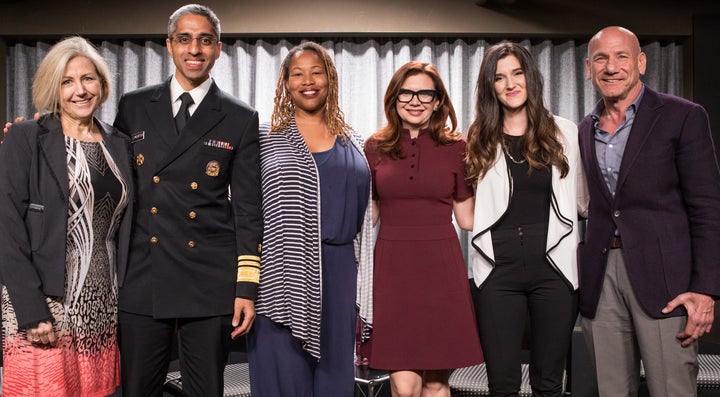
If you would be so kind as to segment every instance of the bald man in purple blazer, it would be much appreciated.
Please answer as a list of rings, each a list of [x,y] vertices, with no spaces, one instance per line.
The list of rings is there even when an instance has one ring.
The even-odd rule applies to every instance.
[[[590,202],[585,240],[579,246],[580,309],[584,334],[594,363],[601,396],[636,396],[639,382],[639,363],[642,358],[651,396],[696,396],[697,339],[710,330],[713,322],[714,301],[720,294],[720,177],[707,114],[701,106],[680,98],[655,92],[639,80],[646,67],[646,58],[635,35],[625,28],[609,27],[600,31],[590,40],[586,65],[587,76],[603,97],[594,110],[579,123],[581,153],[590,195]]]

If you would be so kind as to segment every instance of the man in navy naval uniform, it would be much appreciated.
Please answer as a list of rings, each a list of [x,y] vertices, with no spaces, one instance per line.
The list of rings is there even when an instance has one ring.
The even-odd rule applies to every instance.
[[[255,317],[254,304],[258,287],[262,230],[258,132],[258,114],[251,107],[221,91],[210,76],[210,71],[221,52],[220,23],[213,11],[206,7],[192,4],[181,7],[170,16],[166,44],[176,67],[173,76],[161,84],[142,88],[124,95],[120,99],[115,126],[131,137],[137,189],[137,207],[128,270],[119,292],[119,316],[123,394],[127,397],[160,396],[170,358],[172,334],[178,330],[180,366],[184,391],[190,396],[222,396],[223,370],[227,360],[230,339],[243,335],[249,330]]]

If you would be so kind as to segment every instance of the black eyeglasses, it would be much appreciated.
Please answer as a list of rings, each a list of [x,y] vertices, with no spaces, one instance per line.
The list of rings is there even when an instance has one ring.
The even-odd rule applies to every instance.
[[[415,91],[404,89],[399,89],[397,97],[397,101],[404,103],[410,103],[415,95],[421,103],[425,104],[433,102],[438,94],[436,90],[423,90]]]
[[[184,34],[174,36],[172,39],[174,42],[181,46],[187,46],[191,44],[194,40],[198,40],[199,44],[204,47],[209,47],[213,45],[217,42],[216,38],[212,36],[206,35],[194,37]]]

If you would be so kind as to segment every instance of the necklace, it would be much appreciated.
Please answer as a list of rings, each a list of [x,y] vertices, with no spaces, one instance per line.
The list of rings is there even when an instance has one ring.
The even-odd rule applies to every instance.
[[[526,162],[526,160],[524,157],[523,159],[519,161],[514,158],[507,149],[505,152],[508,157],[513,163],[518,164],[522,164]]]
[[[512,155],[510,152],[509,148],[508,148],[503,139],[502,146],[503,150],[507,156],[513,163],[518,164],[522,164],[526,162],[526,160],[527,159],[523,158],[520,160],[516,160]]]

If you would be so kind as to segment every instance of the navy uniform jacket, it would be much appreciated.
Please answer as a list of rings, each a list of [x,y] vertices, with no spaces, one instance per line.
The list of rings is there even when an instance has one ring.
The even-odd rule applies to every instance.
[[[590,201],[585,241],[579,246],[580,312],[585,317],[594,318],[602,288],[610,245],[616,228],[622,238],[623,252],[629,278],[637,299],[647,314],[655,318],[686,315],[683,305],[666,315],[660,311],[679,294],[689,291],[720,297],[720,174],[714,152],[707,114],[701,106],[680,98],[656,92],[646,87],[631,130],[621,163],[615,196],[609,192],[598,164],[595,147],[593,121],[589,115],[578,125],[581,153],[590,195]]]
[[[119,295],[119,310],[161,318],[198,317],[232,314],[235,296],[256,299],[262,232],[258,130],[258,113],[246,104],[222,92],[214,82],[180,135],[175,131],[168,79],[160,85],[145,87],[123,95],[119,103],[115,126],[130,135],[137,193],[133,234],[127,273]]]
[[[68,174],[67,157],[62,127],[58,118],[46,115],[38,119],[13,124],[0,149],[0,195],[2,202],[0,209],[0,281],[7,287],[20,328],[53,318],[44,296],[61,297],[65,295],[66,251],[66,237],[68,218]],[[133,191],[128,151],[129,140],[110,126],[96,120],[102,131],[103,140],[128,187],[128,197],[132,197]],[[122,218],[118,234],[116,261],[119,283],[125,274],[133,208],[129,199]]]

